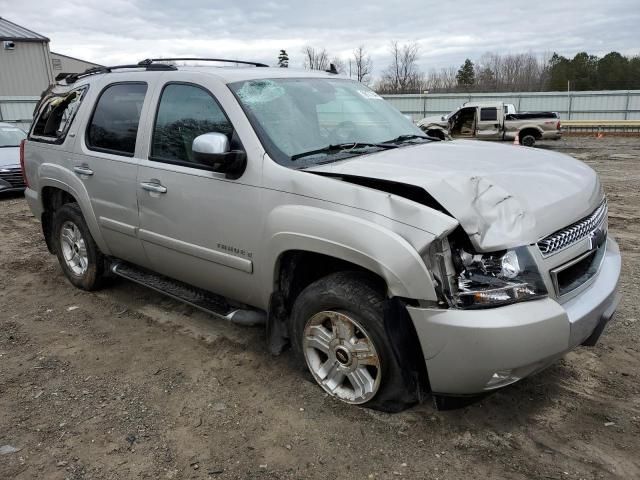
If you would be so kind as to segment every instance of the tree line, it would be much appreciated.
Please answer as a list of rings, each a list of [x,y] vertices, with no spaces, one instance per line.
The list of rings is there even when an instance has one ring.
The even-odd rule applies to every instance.
[[[305,69],[329,70],[332,65],[339,72],[373,87],[378,93],[389,94],[413,93],[464,92],[547,91],[640,89],[640,56],[627,57],[617,52],[611,52],[601,57],[580,51],[571,59],[556,53],[541,56],[530,53],[486,53],[475,61],[467,59],[458,67],[452,66],[425,72],[419,67],[420,49],[418,43],[403,43],[392,41],[389,46],[390,61],[377,79],[373,79],[373,61],[364,46],[356,47],[348,58],[340,58],[329,54],[326,49],[306,46],[302,49]],[[282,67],[288,66],[289,58],[285,51],[281,50],[278,64]]]

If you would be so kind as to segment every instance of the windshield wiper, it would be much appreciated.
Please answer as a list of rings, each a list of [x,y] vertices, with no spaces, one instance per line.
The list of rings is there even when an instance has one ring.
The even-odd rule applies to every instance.
[[[419,139],[423,139],[433,141],[437,141],[441,139],[425,135],[411,134],[404,134],[406,135],[401,135],[393,139],[384,142],[382,143],[388,144],[401,143],[408,140]]]
[[[291,156],[291,161],[295,161],[301,158],[323,153],[328,154],[337,152],[350,151],[366,147],[375,147],[383,149],[399,148],[395,145],[392,145],[386,142],[382,143],[354,142],[346,142],[348,143],[332,144],[322,148],[296,154]]]

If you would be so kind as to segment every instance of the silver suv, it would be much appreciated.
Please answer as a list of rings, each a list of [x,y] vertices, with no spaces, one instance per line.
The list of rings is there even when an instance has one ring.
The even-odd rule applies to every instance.
[[[621,259],[616,242],[607,235],[607,204],[597,174],[584,163],[558,153],[472,141],[440,141],[430,138],[366,86],[330,73],[263,67],[175,66],[168,61],[150,60],[136,65],[94,69],[62,80],[43,94],[24,148],[23,162],[27,181],[26,197],[35,216],[41,220],[46,243],[72,284],[87,291],[98,288],[107,274],[125,277],[238,323],[265,323],[269,347],[275,355],[290,345],[298,360],[329,395],[346,402],[394,412],[420,400],[429,391],[436,400],[496,390],[537,372],[579,345],[593,345],[616,308]]]

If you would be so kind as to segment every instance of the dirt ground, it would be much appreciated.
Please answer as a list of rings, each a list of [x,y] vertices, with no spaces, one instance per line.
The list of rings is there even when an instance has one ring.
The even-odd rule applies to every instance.
[[[565,152],[588,163],[600,173],[610,201],[610,230],[618,238],[623,254],[622,301],[617,317],[596,347],[579,349],[545,371],[463,409],[441,412],[426,403],[399,414],[384,414],[338,403],[330,398],[289,362],[289,355],[271,357],[265,349],[262,330],[236,327],[123,280],[95,294],[76,290],[65,280],[55,258],[47,253],[38,225],[21,196],[0,197],[0,479],[131,479],[135,478],[258,479],[515,478],[567,479],[640,478],[640,312],[638,306],[640,274],[640,138],[570,138],[544,147]],[[3,446],[19,450],[3,454]]]

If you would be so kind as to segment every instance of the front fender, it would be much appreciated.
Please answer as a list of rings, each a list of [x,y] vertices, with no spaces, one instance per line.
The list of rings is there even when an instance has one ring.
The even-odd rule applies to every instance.
[[[266,249],[265,256],[268,260],[264,281],[274,283],[273,276],[278,264],[279,259],[284,252],[294,250],[307,251],[331,256],[360,266],[377,274],[385,280],[391,296],[398,296],[407,298],[436,301],[437,299],[432,277],[417,250],[406,240],[396,233],[375,223],[342,213],[309,206],[287,205],[274,209],[268,216],[265,228]],[[425,247],[436,237],[425,232]]]
[[[418,123],[418,127],[424,131],[431,130],[437,130],[442,131],[446,133],[448,132],[448,128],[445,126],[439,124],[431,123]]]
[[[86,223],[93,238],[100,250],[106,255],[110,255],[110,251],[103,237],[97,221],[89,195],[82,181],[65,167],[50,163],[42,163],[38,169],[38,186],[40,198],[42,202],[42,193],[45,187],[53,187],[65,191],[74,197],[79,205]]]

